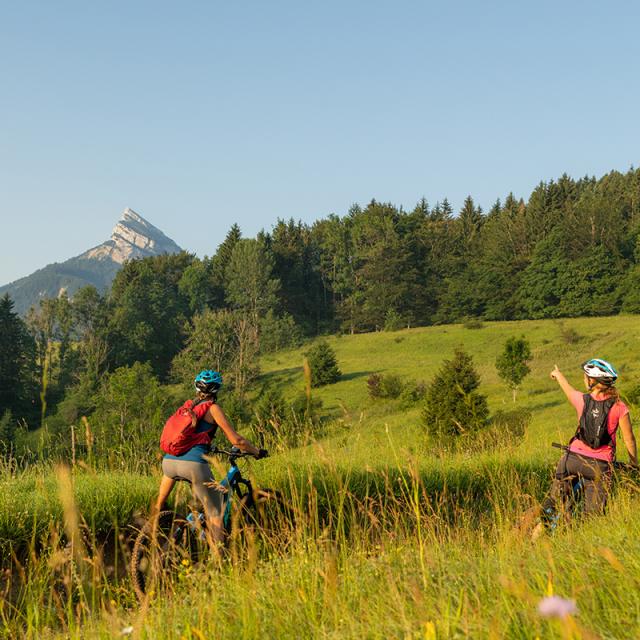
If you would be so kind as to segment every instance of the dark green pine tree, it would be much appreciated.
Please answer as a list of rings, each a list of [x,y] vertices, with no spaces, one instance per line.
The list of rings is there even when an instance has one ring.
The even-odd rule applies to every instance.
[[[430,208],[427,199],[423,197],[416,205],[412,213],[412,215],[421,219],[425,219],[429,216],[430,212]]]
[[[107,366],[108,352],[106,333],[110,310],[105,299],[94,286],[88,285],[75,292],[71,305],[74,341],[73,348],[73,359],[74,367],[71,384],[64,389],[64,397],[57,406],[57,414],[67,425],[76,423],[80,416],[90,414],[96,407],[96,398],[103,381]]]
[[[423,325],[442,320],[438,317],[439,305],[446,279],[454,273],[456,268],[455,253],[456,240],[455,235],[455,220],[453,219],[451,207],[446,199],[444,205],[438,202],[428,213],[415,233],[416,242],[420,248],[417,254],[420,259],[416,262],[419,272],[419,280],[422,286],[421,303],[421,310],[417,317],[417,324]]]
[[[323,302],[323,287],[319,269],[318,250],[309,228],[301,222],[278,220],[270,236],[271,240],[270,245],[274,259],[273,276],[280,280],[281,285],[279,293],[280,310],[291,315],[299,326],[308,334],[317,333],[326,319],[327,314]]]
[[[208,308],[213,310],[225,308],[225,287],[226,269],[236,244],[242,237],[240,227],[234,223],[214,255],[210,257],[206,256],[201,260],[196,258],[185,270],[179,284],[179,290],[189,301],[191,314],[199,313]]]
[[[408,320],[413,320],[413,306],[415,286],[418,280],[417,268],[413,261],[409,245],[402,236],[401,221],[408,216],[391,205],[372,201],[363,211],[353,218],[352,238],[354,247],[356,287],[354,291],[356,312],[355,317],[356,328],[360,330],[381,329],[385,324],[385,320],[390,312],[403,318],[405,326]]]
[[[621,311],[627,313],[640,314],[640,265],[636,265],[628,271],[625,277],[622,281],[619,291],[621,299]]]
[[[350,209],[350,215],[341,218],[334,214],[329,215],[326,219],[318,221],[312,226],[311,232],[314,246],[317,247],[318,255],[316,259],[323,290],[323,304],[330,319],[328,323],[331,330],[339,329],[339,322],[345,330],[355,331],[355,303],[354,294],[355,284],[354,261],[354,251],[351,232],[353,218],[362,210],[356,205]]]
[[[517,294],[523,317],[528,318],[542,318],[559,317],[559,307],[562,295],[561,279],[568,269],[570,264],[565,254],[564,245],[561,232],[556,230],[538,244],[534,251],[531,262],[523,272]]]
[[[429,256],[426,244],[422,235],[425,226],[429,224],[431,210],[426,199],[422,198],[408,215],[403,215],[398,218],[397,231],[403,245],[407,252],[405,265],[410,269],[408,285],[401,304],[397,309],[387,309],[387,316],[397,317],[399,327],[401,322],[402,326],[421,325],[429,324],[433,309],[432,301],[435,297],[433,292],[430,288],[430,284],[425,267]]]
[[[59,370],[57,383],[58,387],[58,396],[55,401],[59,401],[62,398],[67,387],[72,383],[78,364],[78,356],[77,351],[73,348],[72,343],[74,324],[74,320],[71,302],[66,293],[57,298],[56,319],[57,337],[58,345],[58,362]]]
[[[453,234],[449,259],[451,267],[440,289],[438,318],[445,322],[452,322],[467,317],[480,315],[482,310],[482,302],[478,296],[477,285],[477,263],[482,250],[481,239],[481,232],[484,221],[481,208],[476,207],[471,195],[465,199],[462,209],[452,225]]]
[[[332,384],[338,381],[342,375],[338,365],[335,352],[326,341],[320,341],[305,354],[311,371],[311,386],[316,387]]]
[[[430,384],[426,394],[422,412],[422,418],[428,433],[437,436],[457,436],[464,433],[476,431],[487,425],[489,414],[486,397],[478,392],[480,378],[473,365],[473,357],[458,348],[451,360],[445,360],[441,368]]]
[[[498,198],[493,205],[489,211],[487,215],[486,221],[490,221],[499,216],[502,210],[502,206],[500,198]]]
[[[225,291],[226,271],[229,264],[235,247],[242,238],[242,233],[238,224],[234,223],[229,230],[224,240],[219,246],[215,254],[211,259],[209,267],[209,292],[210,308],[222,308],[225,304]]]
[[[24,417],[34,390],[33,385],[34,353],[33,342],[28,333],[26,325],[13,310],[14,304],[9,295],[5,294],[0,300],[0,419],[8,410],[16,417]]]
[[[445,197],[441,205],[441,214],[443,219],[452,218],[454,211],[452,205],[449,203],[448,198]]]
[[[496,204],[487,218],[482,228],[480,243],[482,247],[476,266],[477,279],[476,286],[476,294],[482,302],[483,316],[488,320],[513,319],[519,316],[521,305],[518,289],[523,272],[530,262],[532,249],[535,244],[537,235],[528,231],[526,217],[527,211],[524,202],[509,194],[501,208]]]
[[[465,253],[468,254],[473,251],[477,243],[484,220],[481,207],[476,207],[472,197],[468,195],[459,214],[459,221],[461,229],[462,240]]]

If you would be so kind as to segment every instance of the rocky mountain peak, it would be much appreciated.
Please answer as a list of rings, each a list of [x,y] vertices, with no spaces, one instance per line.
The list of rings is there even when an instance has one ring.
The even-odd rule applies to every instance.
[[[180,247],[161,231],[146,220],[132,209],[126,208],[123,212],[120,219],[114,228],[109,240],[85,253],[80,257],[90,259],[109,259],[121,265],[126,260],[168,253],[176,253],[181,251]]]
[[[0,287],[0,296],[7,292],[15,302],[15,310],[24,315],[31,306],[36,306],[42,298],[59,296],[66,292],[70,297],[80,288],[87,285],[95,286],[101,292],[108,288],[125,260],[177,253],[182,250],[175,242],[133,210],[126,207],[114,228],[111,237],[105,242],[77,256],[60,263],[50,264],[30,275]]]
[[[127,207],[124,210],[121,217],[121,221],[131,220],[135,222],[138,222],[145,225],[149,225],[149,223],[132,209]]]

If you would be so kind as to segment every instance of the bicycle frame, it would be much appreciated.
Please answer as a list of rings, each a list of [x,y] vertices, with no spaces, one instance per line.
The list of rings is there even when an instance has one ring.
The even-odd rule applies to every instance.
[[[231,461],[231,465],[225,477],[220,483],[227,491],[225,501],[225,505],[223,517],[223,526],[228,533],[231,528],[231,508],[234,495],[241,499],[247,495],[251,495],[252,491],[251,483],[243,477],[235,461],[232,456]],[[244,490],[240,487],[244,486]]]
[[[250,455],[243,453],[234,448],[227,450],[216,448],[211,451],[211,455],[220,454],[225,455],[229,458],[230,466],[225,477],[221,480],[220,484],[225,490],[223,521],[223,526],[227,533],[230,533],[231,529],[232,520],[231,516],[232,502],[234,495],[240,500],[247,496],[252,496],[253,492],[251,482],[243,477],[240,469],[237,464],[237,459]],[[197,518],[201,523],[205,521],[204,515],[201,511],[197,511]],[[196,529],[196,517],[191,522],[192,528]]]

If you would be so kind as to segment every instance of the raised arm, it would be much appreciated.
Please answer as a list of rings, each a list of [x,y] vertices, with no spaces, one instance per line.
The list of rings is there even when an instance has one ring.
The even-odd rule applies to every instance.
[[[216,424],[220,427],[224,434],[232,445],[237,447],[243,451],[257,456],[261,451],[241,435],[237,433],[218,404],[212,404],[209,411]]]
[[[628,412],[620,419],[619,424],[625,445],[628,452],[631,464],[638,465],[636,440],[633,431],[630,419]]]
[[[556,380],[570,402],[572,402],[572,396],[575,395],[576,391],[567,380],[566,378],[559,369],[556,364],[550,375],[552,379]]]

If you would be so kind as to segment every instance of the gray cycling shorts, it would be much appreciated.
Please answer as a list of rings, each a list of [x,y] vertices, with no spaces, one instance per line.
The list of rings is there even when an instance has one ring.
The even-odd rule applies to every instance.
[[[202,504],[208,518],[221,516],[225,497],[224,494],[207,484],[215,481],[208,464],[199,462],[169,459],[165,458],[162,464],[163,475],[173,479],[185,481],[191,484],[193,494]]]

